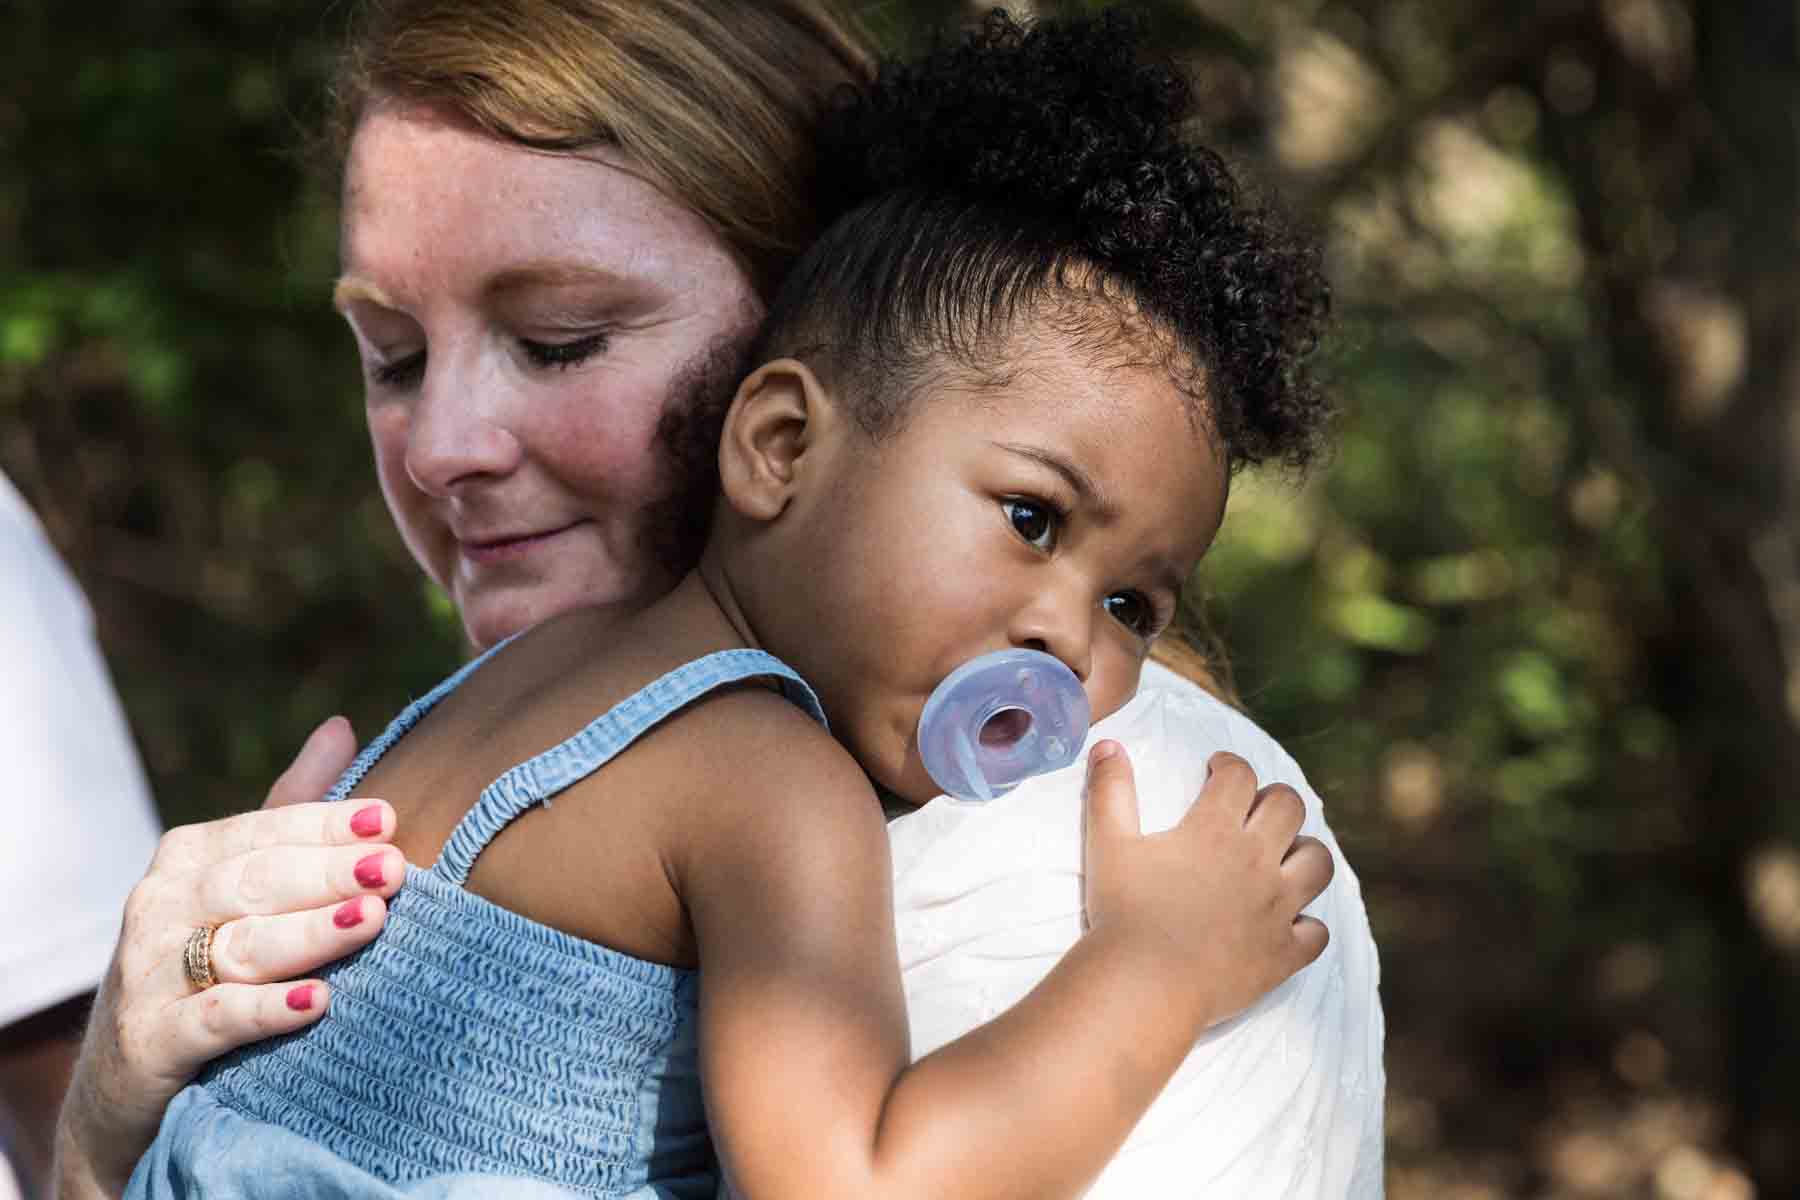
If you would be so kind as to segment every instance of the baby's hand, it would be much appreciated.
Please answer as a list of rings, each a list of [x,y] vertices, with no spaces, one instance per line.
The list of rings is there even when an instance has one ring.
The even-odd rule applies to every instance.
[[[1329,884],[1335,866],[1327,849],[1314,838],[1297,836],[1306,814],[1295,790],[1281,783],[1258,790],[1255,774],[1242,758],[1222,751],[1209,760],[1209,777],[1192,807],[1177,826],[1160,834],[1141,835],[1135,785],[1128,757],[1116,741],[1096,744],[1089,761],[1085,863],[1086,909],[1090,931],[1140,944],[1181,974],[1208,1025],[1239,1012],[1322,954],[1329,937],[1322,922],[1299,913]]]

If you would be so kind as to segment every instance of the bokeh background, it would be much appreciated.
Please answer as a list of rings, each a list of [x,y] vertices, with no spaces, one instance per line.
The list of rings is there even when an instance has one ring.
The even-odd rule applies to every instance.
[[[1794,0],[1166,0],[1148,5],[1161,42],[1193,62],[1211,138],[1326,238],[1342,317],[1330,368],[1347,410],[1335,457],[1308,479],[1246,478],[1193,592],[1229,648],[1243,702],[1306,766],[1363,881],[1385,968],[1390,1196],[1735,1199],[1800,1195],[1800,436],[1800,18]],[[455,622],[398,545],[371,475],[351,343],[327,305],[335,258],[333,198],[301,166],[344,6],[272,0],[0,1],[0,460],[82,579],[167,820],[207,819],[254,803],[315,721],[345,710],[365,736],[461,657]],[[969,5],[885,0],[867,18],[897,48]]]

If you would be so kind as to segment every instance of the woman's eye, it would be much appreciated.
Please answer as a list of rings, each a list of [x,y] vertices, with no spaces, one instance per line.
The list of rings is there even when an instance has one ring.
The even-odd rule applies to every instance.
[[[597,354],[606,351],[609,337],[603,333],[595,333],[566,342],[548,343],[521,338],[520,343],[526,356],[535,367],[566,369],[580,364]]]
[[[421,350],[401,358],[375,366],[370,373],[377,385],[388,388],[408,388],[419,382],[423,378],[426,362],[426,352]]]
[[[1117,621],[1139,637],[1147,639],[1154,637],[1159,630],[1155,607],[1150,600],[1135,590],[1109,594],[1102,603],[1104,609]]]
[[[1057,513],[1046,505],[1034,501],[1019,499],[1010,499],[1002,502],[1003,511],[1015,532],[1028,543],[1043,551],[1049,551],[1055,548],[1059,518]]]

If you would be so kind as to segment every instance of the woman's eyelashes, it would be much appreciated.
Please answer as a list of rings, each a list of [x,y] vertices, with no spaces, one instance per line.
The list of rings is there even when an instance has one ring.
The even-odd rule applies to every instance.
[[[517,340],[525,361],[535,368],[546,370],[565,370],[577,366],[606,351],[609,344],[609,334],[596,333],[561,342],[549,342],[523,338]],[[427,361],[427,352],[423,349],[391,361],[372,364],[369,377],[379,386],[387,389],[406,390],[416,386],[423,378]]]
[[[520,338],[520,345],[527,359],[535,366],[542,368],[566,369],[578,365],[608,349],[609,335],[603,332],[597,332],[561,342],[546,342]]]
[[[405,389],[416,385],[423,376],[427,356],[423,349],[394,360],[373,365],[370,372],[372,380],[382,388]]]

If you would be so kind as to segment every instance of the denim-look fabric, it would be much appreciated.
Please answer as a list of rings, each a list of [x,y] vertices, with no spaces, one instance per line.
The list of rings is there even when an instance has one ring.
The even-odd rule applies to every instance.
[[[279,1197],[540,1197],[570,1195],[647,1200],[712,1200],[718,1173],[702,1107],[695,1040],[697,973],[641,960],[532,921],[464,890],[462,885],[481,850],[512,819],[592,773],[669,715],[718,687],[754,677],[774,677],[789,698],[823,723],[814,693],[787,666],[760,651],[732,650],[697,659],[652,683],[551,750],[511,769],[485,789],[428,871],[412,867],[390,906],[386,928],[373,943],[322,973],[334,990],[328,1015],[302,1032],[256,1044],[223,1058],[177,1097],[126,1191],[132,1199]],[[408,708],[361,755],[330,795],[343,799],[381,755],[483,660],[475,661]]]

